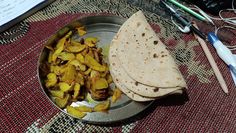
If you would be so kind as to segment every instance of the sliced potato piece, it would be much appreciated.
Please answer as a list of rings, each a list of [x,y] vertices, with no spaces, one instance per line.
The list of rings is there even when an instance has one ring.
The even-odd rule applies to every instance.
[[[76,45],[68,46],[66,49],[67,52],[77,53],[83,51],[86,47],[86,45],[78,45],[80,44]]]
[[[93,90],[98,90],[106,88],[108,88],[108,84],[105,78],[97,78],[99,79],[95,79],[93,83],[92,81]]]
[[[76,75],[76,70],[75,66],[71,65],[68,65],[68,66],[65,71],[63,75],[62,76],[61,81],[71,84],[75,79]]]
[[[77,118],[82,118],[87,115],[86,114],[85,112],[82,112],[78,110],[74,107],[70,106],[67,106],[66,109],[69,114]]]
[[[60,39],[56,46],[56,48],[53,54],[52,55],[52,61],[55,62],[56,62],[56,60],[59,54],[63,51],[65,42],[66,40],[66,38],[61,38],[63,39]]]
[[[94,47],[98,41],[98,39],[94,37],[87,37],[89,38],[85,38],[84,42],[87,46],[92,47]]]
[[[85,75],[89,75],[91,73],[92,69],[91,68],[87,69],[84,73]]]
[[[76,28],[79,35],[80,36],[82,36],[86,34],[85,27],[83,26]]]
[[[86,65],[85,65],[81,63],[79,63],[81,62],[75,59],[71,61],[70,60],[69,64],[74,65],[76,67],[77,67],[82,71],[86,71]]]
[[[107,101],[100,103],[95,106],[93,110],[96,112],[107,112],[110,106],[110,102],[108,99]]]
[[[81,87],[79,83],[75,83],[74,89],[74,93],[72,97],[73,99],[77,99],[78,95],[79,97],[80,91],[80,87]]]
[[[106,79],[109,85],[110,84],[113,82],[112,76],[109,74],[106,75]]]
[[[85,64],[91,68],[98,71],[102,72],[106,71],[106,67],[101,65],[101,64],[98,63],[95,59],[90,56],[91,55],[86,54],[85,57]]]
[[[84,56],[80,53],[79,52],[76,56],[76,59],[79,61],[81,61],[79,62],[84,64],[85,62]]]
[[[55,73],[50,73],[47,75],[46,86],[48,88],[55,86],[57,82],[57,77]]]
[[[92,70],[91,69],[90,76],[92,78],[98,77],[99,78],[100,77],[100,73],[98,71]]]
[[[102,72],[106,71],[106,67],[104,66],[92,66],[91,68],[100,72]]]
[[[65,94],[63,91],[59,90],[50,90],[49,93],[50,91],[51,96],[55,97],[64,98],[64,94]]]
[[[52,65],[51,64],[50,69],[51,72],[56,74],[57,75],[62,75],[60,74],[64,73],[66,66],[67,65],[60,66],[56,66]]]
[[[74,40],[71,40],[71,45],[77,46],[78,45],[83,45],[81,43]]]
[[[74,88],[72,86],[74,85],[69,85],[69,84],[65,82],[61,82],[58,84],[61,91],[66,92],[70,91]]]
[[[85,106],[78,106],[80,107],[75,107],[75,109],[80,111],[83,112],[92,112],[94,110],[92,108]]]
[[[64,61],[69,61],[75,59],[75,55],[73,53],[63,52],[59,54],[58,57],[59,58]]]
[[[61,108],[65,108],[68,103],[69,103],[70,99],[70,95],[68,94],[66,94],[64,98],[60,98],[56,97],[55,100],[56,105],[57,105]]]
[[[79,85],[84,85],[84,78],[82,74],[78,73],[77,75],[76,73],[75,82],[81,84]]]
[[[115,88],[113,92],[112,99],[111,98],[112,103],[115,103],[121,96],[122,92],[119,90],[121,89]]]
[[[70,32],[68,32],[66,36],[60,39],[57,44],[54,52],[52,55],[52,62],[56,62],[56,60],[59,54],[64,50],[64,46],[67,38],[72,34],[71,30]]]

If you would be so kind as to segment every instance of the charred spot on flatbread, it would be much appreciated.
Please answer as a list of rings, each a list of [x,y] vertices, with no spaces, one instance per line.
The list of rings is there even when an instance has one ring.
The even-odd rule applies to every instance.
[[[158,56],[155,52],[153,55],[153,58],[158,58]]]
[[[139,82],[135,81],[135,85],[138,86]]]
[[[142,37],[146,36],[145,35],[145,33],[142,33]]]
[[[181,78],[179,77],[175,78],[178,80],[181,80]]]
[[[157,45],[158,43],[158,41],[156,39],[153,43],[155,44],[153,45]]]
[[[160,90],[158,89],[160,88],[156,87],[155,88],[153,91],[156,92]]]
[[[138,27],[142,24],[140,22],[137,22],[137,27]]]

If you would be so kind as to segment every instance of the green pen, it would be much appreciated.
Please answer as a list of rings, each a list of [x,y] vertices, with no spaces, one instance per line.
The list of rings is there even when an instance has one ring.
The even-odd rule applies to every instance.
[[[206,18],[197,13],[184,5],[183,5],[175,0],[169,0],[170,2],[177,6],[181,8],[187,12],[191,14],[197,18],[198,19],[203,21],[207,21]]]

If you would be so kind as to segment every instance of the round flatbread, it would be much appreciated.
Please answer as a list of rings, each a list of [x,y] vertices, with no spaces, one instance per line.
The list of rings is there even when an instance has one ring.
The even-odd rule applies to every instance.
[[[131,91],[124,86],[121,82],[117,81],[113,81],[118,88],[127,96],[131,99],[138,102],[142,102],[155,100],[155,98],[150,98],[139,95]],[[111,72],[112,77],[116,77],[113,72],[112,74]]]
[[[113,77],[114,81],[120,82],[120,84],[122,84],[124,88],[128,89],[130,91],[142,96],[149,97],[157,98],[174,92],[177,90],[181,90],[181,87],[170,88],[166,89],[155,87],[145,85],[136,81],[129,77],[129,76],[125,71],[120,63],[120,62],[117,56],[118,48],[120,43],[119,41],[120,39],[116,37],[113,40],[111,45],[110,46],[108,59],[109,59],[110,68],[110,72],[113,73]]]
[[[118,62],[115,61],[117,60],[113,60],[113,54],[115,53],[116,49],[116,47],[113,47],[113,42],[110,46],[108,59],[109,61],[110,67],[109,65],[110,69],[110,73],[113,79],[113,81],[118,88],[125,94],[130,98],[135,101],[143,101],[141,102],[155,100],[154,98],[150,98],[139,95],[132,91],[128,89],[127,88],[122,81],[118,72],[119,68],[117,70],[116,63],[118,66]]]
[[[186,87],[186,83],[177,66],[174,60],[171,56],[165,45],[162,43],[156,34],[146,20],[141,10],[130,17],[121,27],[117,35],[118,41],[120,43],[118,49],[118,53],[117,55],[119,59],[121,64],[125,71],[130,77],[136,81],[146,85],[161,88],[165,88]]]

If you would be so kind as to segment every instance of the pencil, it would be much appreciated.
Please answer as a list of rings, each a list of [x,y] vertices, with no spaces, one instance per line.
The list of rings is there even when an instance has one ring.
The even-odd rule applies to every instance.
[[[180,3],[175,0],[169,0],[170,2],[177,6],[181,8],[190,14],[191,14],[200,20],[205,21],[206,21],[206,18],[194,11],[184,5]]]
[[[224,93],[228,94],[228,89],[225,81],[220,71],[219,72],[219,68],[218,68],[216,63],[212,55],[209,50],[205,41],[201,38],[195,34],[194,35],[196,39],[197,39],[201,46],[211,66],[219,82],[221,87],[224,92]],[[198,28],[196,24],[192,24],[197,28]]]

